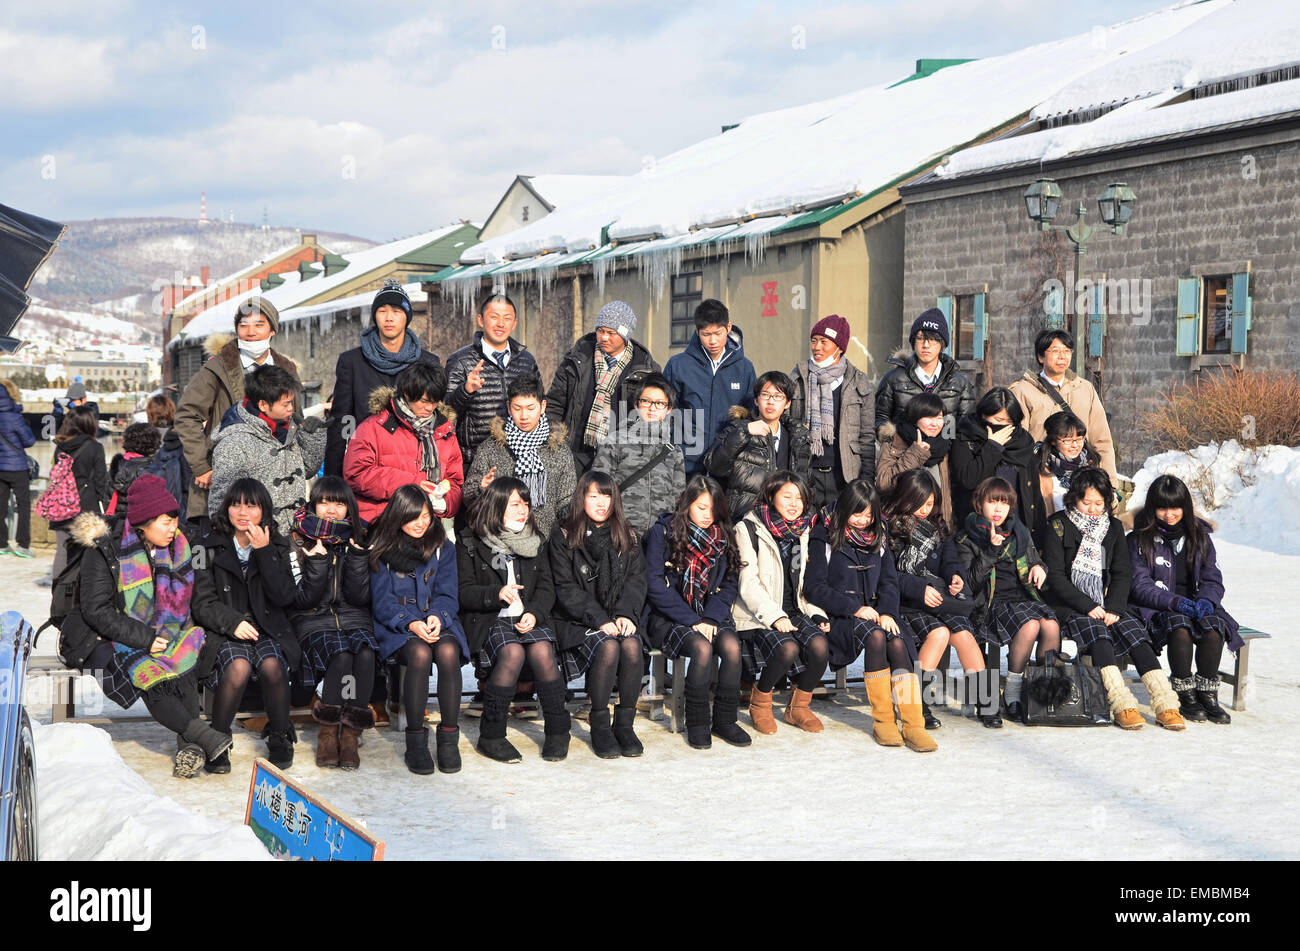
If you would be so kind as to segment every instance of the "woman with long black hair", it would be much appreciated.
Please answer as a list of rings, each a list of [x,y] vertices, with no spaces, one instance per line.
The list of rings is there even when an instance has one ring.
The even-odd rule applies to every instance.
[[[837,669],[848,665],[861,653],[864,657],[864,683],[872,712],[874,740],[882,746],[906,746],[920,753],[938,749],[924,726],[919,679],[913,669],[918,659],[913,638],[898,626],[899,599],[898,580],[878,497],[871,483],[856,479],[841,492],[827,521],[813,528],[804,594],[830,614],[831,665]],[[902,724],[901,733],[896,723],[895,709]]]
[[[565,519],[554,528],[547,545],[555,592],[554,625],[562,653],[566,683],[584,675],[591,704],[590,724],[592,749],[600,759],[642,755],[643,748],[633,729],[644,664],[641,631],[647,587],[646,563],[637,539],[624,515],[619,488],[608,473],[591,469],[579,479]],[[611,730],[609,701],[616,682],[619,696]]]
[[[456,553],[439,518],[435,517],[426,492],[418,484],[399,486],[368,532],[372,606],[381,661],[394,656],[405,668],[401,698],[405,715],[405,763],[410,771],[422,775],[460,770],[458,717],[461,688],[461,666],[469,660],[469,648],[458,617]],[[441,720],[437,734],[438,767],[428,752],[428,729],[424,724],[431,674],[435,662],[438,669],[438,702]]]
[[[365,527],[359,515],[355,496],[343,477],[326,475],[314,483],[307,504],[293,516],[291,565],[299,588],[290,617],[303,647],[304,671],[310,682],[321,683],[321,700],[313,705],[313,714],[319,726],[316,766],[355,769],[360,765],[358,743],[361,732],[374,725],[374,714],[367,703],[375,677],[377,644],[370,607],[370,575],[364,539]]]
[[[529,667],[544,719],[543,760],[560,761],[567,757],[571,724],[565,704],[565,684],[558,665],[556,639],[549,621],[555,598],[548,556],[531,513],[529,490],[524,482],[513,477],[497,477],[485,488],[473,508],[468,529],[458,547],[461,611],[472,654],[485,681],[483,686],[484,704],[478,751],[504,764],[521,762],[520,752],[506,739],[506,716],[526,662]]]
[[[738,590],[739,557],[733,532],[726,495],[719,483],[704,475],[691,476],[672,514],[663,514],[651,529],[645,546],[648,577],[647,627],[652,647],[661,647],[665,655],[679,663],[688,661],[685,686],[685,719],[688,744],[695,749],[711,748],[710,733],[735,746],[749,746],[753,739],[737,724],[742,651],[731,614]],[[711,714],[708,695],[716,657],[720,661]]]
[[[249,680],[258,679],[268,720],[264,734],[272,763],[282,769],[292,765],[296,732],[289,718],[290,674],[300,666],[301,648],[285,611],[293,606],[297,592],[289,562],[289,542],[276,529],[273,501],[265,486],[253,478],[240,478],[230,486],[212,517],[211,530],[198,544],[205,557],[194,581],[193,616],[207,634],[196,672],[201,682],[205,676],[215,693],[211,721],[214,728],[228,734]],[[210,772],[228,773],[231,767],[226,754],[206,767]]]

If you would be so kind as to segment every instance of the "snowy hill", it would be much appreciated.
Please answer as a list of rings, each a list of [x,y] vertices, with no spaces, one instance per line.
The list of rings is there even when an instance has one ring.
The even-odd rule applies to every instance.
[[[209,266],[213,276],[232,272],[284,245],[297,244],[303,231],[316,234],[321,245],[331,252],[345,254],[374,246],[372,241],[351,235],[310,229],[275,227],[264,230],[258,225],[218,222],[200,225],[193,219],[155,217],[110,219],[68,222],[68,229],[59,246],[32,282],[29,292],[58,306],[81,305],[140,294],[143,306],[153,299],[158,281],[172,282],[180,274],[198,274],[203,266]]]

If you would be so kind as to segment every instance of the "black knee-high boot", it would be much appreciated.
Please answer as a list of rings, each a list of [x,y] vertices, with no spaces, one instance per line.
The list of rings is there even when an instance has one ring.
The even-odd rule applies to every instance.
[[[518,750],[506,739],[506,719],[510,703],[514,695],[513,688],[500,687],[486,682],[483,687],[483,712],[477,749],[483,755],[502,763],[520,763],[522,758]]]
[[[711,749],[711,738],[710,734],[711,722],[708,687],[696,687],[686,686],[685,691],[685,723],[688,742],[691,747],[699,749]]]
[[[545,761],[559,761],[566,758],[570,741],[571,718],[565,706],[565,685],[560,679],[547,682],[540,682],[535,685],[544,720],[544,741],[542,755]]]

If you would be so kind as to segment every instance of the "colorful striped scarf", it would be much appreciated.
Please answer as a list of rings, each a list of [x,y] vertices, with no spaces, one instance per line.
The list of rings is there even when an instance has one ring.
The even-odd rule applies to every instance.
[[[124,525],[119,552],[119,585],[127,615],[153,628],[157,637],[168,638],[168,646],[157,655],[121,644],[114,645],[134,686],[145,691],[160,683],[180,677],[195,666],[204,638],[204,630],[189,623],[194,572],[188,540],[179,531],[168,548],[155,550],[151,559],[148,547],[128,520]]]

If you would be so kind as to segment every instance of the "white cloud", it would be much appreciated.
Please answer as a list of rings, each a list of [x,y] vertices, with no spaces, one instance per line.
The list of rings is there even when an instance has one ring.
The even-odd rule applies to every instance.
[[[3,91],[5,110],[34,111],[93,104],[112,97],[115,71],[109,60],[111,41],[66,35],[47,35],[0,30],[0,87]]]

